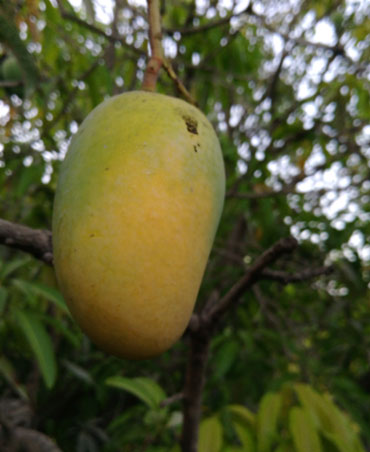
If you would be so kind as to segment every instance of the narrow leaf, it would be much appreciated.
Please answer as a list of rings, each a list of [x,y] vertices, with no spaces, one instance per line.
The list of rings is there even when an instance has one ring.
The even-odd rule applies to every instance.
[[[302,408],[298,407],[293,407],[290,412],[289,421],[289,425],[292,436],[295,446],[297,452],[322,452],[321,442],[317,431],[310,417]]]
[[[0,286],[0,315],[3,314],[4,309],[5,309],[7,297],[8,297],[8,292],[5,288]]]
[[[217,351],[215,355],[215,363],[214,378],[221,378],[225,376],[232,366],[236,359],[238,355],[239,349],[239,344],[233,341],[229,341],[222,344],[220,348]]]
[[[228,406],[228,410],[229,410],[231,414],[232,420],[242,424],[245,424],[246,426],[254,428],[255,426],[256,421],[256,417],[254,413],[244,406],[242,405],[234,404]]]
[[[0,15],[0,41],[6,44],[10,48],[17,59],[22,70],[24,76],[29,86],[33,87],[36,85],[39,78],[39,74],[32,55],[29,52],[24,42],[20,38],[18,29],[11,20],[4,16]]]
[[[312,389],[310,386],[302,384],[296,384],[295,389],[301,403],[309,415],[314,424],[319,431],[342,452],[350,452],[364,449],[358,449],[359,441],[350,421],[345,415],[333,402],[330,397],[321,395]]]
[[[219,420],[216,416],[213,416],[203,420],[200,425],[199,432],[198,448],[198,452],[218,452],[221,450],[223,438],[222,437],[222,428],[221,424]]]
[[[258,452],[269,452],[272,445],[278,435],[278,419],[281,409],[281,394],[277,393],[267,393],[261,400],[257,417],[257,430],[258,448]]]
[[[54,385],[57,374],[57,369],[55,356],[52,342],[49,335],[43,325],[35,315],[22,311],[17,311],[16,317],[20,327],[28,341],[37,361],[46,386],[50,388]]]
[[[279,444],[279,446],[273,451],[276,452],[297,452],[292,442],[290,441],[286,441]]]
[[[238,437],[243,446],[243,451],[246,452],[254,452],[257,450],[256,447],[256,441],[255,436],[252,430],[244,425],[240,424],[236,422],[235,424],[234,422],[234,427],[236,431]]]
[[[13,259],[7,263],[3,263],[1,267],[0,276],[0,280],[4,282],[5,278],[12,274],[15,271],[30,262],[30,258],[26,256],[26,258]]]
[[[136,396],[151,408],[158,408],[161,401],[166,398],[166,395],[162,388],[153,380],[148,378],[143,377],[133,378],[132,379],[119,376],[115,376],[107,379],[106,384],[113,387],[124,390]]]
[[[63,363],[66,368],[76,377],[85,383],[89,385],[94,385],[94,381],[90,373],[80,366],[70,361],[64,359]]]
[[[31,294],[35,296],[41,296],[55,304],[56,306],[64,312],[69,314],[69,311],[63,297],[57,289],[47,286],[41,283],[32,282],[16,279],[12,281],[18,288],[26,294]]]

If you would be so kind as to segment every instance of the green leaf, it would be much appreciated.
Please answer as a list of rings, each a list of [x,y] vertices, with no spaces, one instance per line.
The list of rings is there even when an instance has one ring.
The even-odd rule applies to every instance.
[[[298,407],[293,407],[290,412],[289,421],[289,426],[293,439],[295,446],[297,452],[322,452],[322,449],[320,439],[311,418],[302,408]]]
[[[71,372],[72,374],[83,382],[89,385],[94,385],[94,381],[90,373],[80,366],[70,361],[64,359],[63,363],[67,370]]]
[[[180,446],[177,444],[175,446],[171,448],[169,452],[181,452]]]
[[[234,427],[239,438],[243,446],[243,451],[246,452],[254,452],[257,450],[256,445],[256,441],[255,436],[252,430],[244,425],[238,423],[238,422],[234,422]]]
[[[60,309],[64,312],[70,314],[67,306],[65,302],[63,297],[57,289],[47,286],[41,283],[36,282],[32,282],[16,279],[12,281],[19,289],[27,295],[31,293],[35,296],[41,296],[48,300],[52,302]]]
[[[228,341],[224,343],[220,347],[216,352],[214,357],[215,365],[214,377],[218,379],[224,377],[227,373],[236,359],[239,352],[239,345],[234,341]]]
[[[119,376],[114,376],[106,379],[106,384],[113,387],[124,390],[136,396],[152,409],[159,408],[160,402],[166,398],[166,395],[162,388],[152,379],[143,377],[133,378],[132,379]]]
[[[255,427],[256,419],[256,415],[244,406],[242,405],[234,404],[228,406],[228,411],[229,409],[233,421],[246,425],[246,426],[254,428]]]
[[[231,419],[236,432],[246,452],[254,452],[256,449],[256,443],[255,432],[256,418],[255,414],[242,405],[233,404],[235,405],[229,405],[228,409],[231,415]]]
[[[222,452],[248,452],[248,449],[242,448],[244,447],[236,446],[226,446],[222,448]]]
[[[17,59],[21,68],[24,77],[30,87],[34,87],[37,83],[39,76],[38,70],[33,57],[28,51],[27,47],[20,37],[18,29],[12,21],[7,17],[0,15],[0,41],[6,44],[10,48]]]
[[[294,447],[294,446],[291,441],[286,441],[282,443],[275,449],[274,448],[274,452],[297,452]]]
[[[296,384],[295,389],[301,403],[311,418],[316,428],[320,430],[323,435],[336,446],[340,452],[364,451],[360,443],[358,438],[349,418],[335,405],[329,396],[323,396],[316,392],[310,386],[302,384]]]
[[[49,389],[54,385],[57,375],[57,369],[55,356],[52,342],[49,335],[43,325],[35,315],[24,311],[16,311],[16,317],[19,325],[29,343],[30,346],[36,358],[45,383]]]
[[[44,172],[44,165],[40,164],[36,165],[34,164],[28,167],[22,167],[14,192],[17,197],[23,197],[26,193],[30,186],[40,184],[41,179]]]
[[[28,256],[24,258],[12,259],[11,261],[7,262],[3,262],[1,267],[0,274],[0,280],[3,281],[10,275],[15,271],[27,264],[30,263],[30,259]]]
[[[220,452],[222,445],[223,437],[221,424],[219,420],[216,416],[212,416],[203,420],[200,424],[199,431],[198,452]]]
[[[278,435],[278,419],[281,409],[281,394],[277,393],[267,393],[262,399],[259,406],[259,410],[257,416],[257,430],[258,448],[258,452],[269,452],[274,442]]]
[[[0,373],[8,382],[12,387],[19,395],[22,399],[28,400],[28,395],[25,387],[19,383],[14,367],[8,359],[1,355],[0,360]]]
[[[0,315],[3,314],[4,309],[5,309],[7,297],[8,295],[8,290],[5,288],[0,286]]]

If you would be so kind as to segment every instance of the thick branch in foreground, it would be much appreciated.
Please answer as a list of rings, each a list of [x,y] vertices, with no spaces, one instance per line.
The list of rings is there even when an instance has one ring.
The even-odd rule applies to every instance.
[[[52,237],[51,232],[47,230],[35,229],[22,225],[14,223],[1,219],[0,220],[0,244],[26,252],[41,260],[49,265],[53,265],[52,242]]]

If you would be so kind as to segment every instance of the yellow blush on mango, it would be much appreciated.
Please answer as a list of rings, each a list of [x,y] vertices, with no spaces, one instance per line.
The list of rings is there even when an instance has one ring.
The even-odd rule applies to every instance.
[[[60,172],[53,213],[53,243],[55,268],[59,286],[74,317],[84,332],[102,349],[117,356],[134,359],[148,358],[164,352],[180,338],[190,320],[223,207],[225,186],[224,166],[219,142],[210,123],[199,110],[181,100],[160,94],[141,91],[135,91],[110,98],[93,110],[83,122],[78,132],[73,138]]]

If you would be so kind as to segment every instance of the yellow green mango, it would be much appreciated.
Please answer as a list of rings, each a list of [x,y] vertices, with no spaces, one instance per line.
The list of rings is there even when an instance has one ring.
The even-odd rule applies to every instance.
[[[116,356],[132,359],[144,359],[163,353],[182,336],[192,313],[223,207],[225,184],[224,166],[219,142],[209,121],[197,108],[181,100],[160,94],[142,91],[134,91],[113,97],[103,102],[88,115],[73,138],[60,171],[53,212],[53,244],[55,269],[59,285],[72,314],[82,329],[100,348]]]

